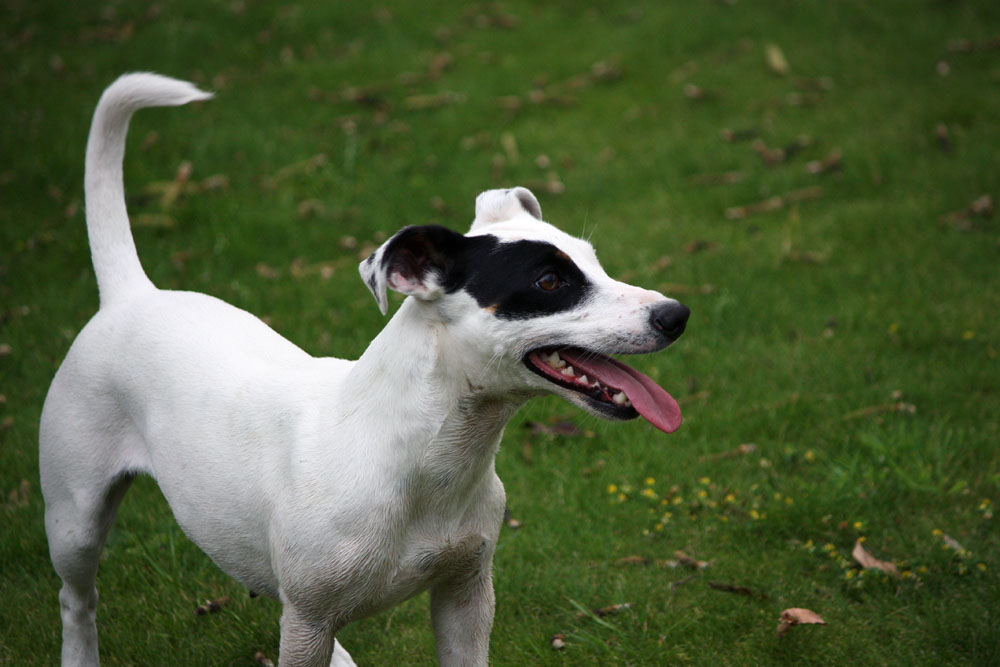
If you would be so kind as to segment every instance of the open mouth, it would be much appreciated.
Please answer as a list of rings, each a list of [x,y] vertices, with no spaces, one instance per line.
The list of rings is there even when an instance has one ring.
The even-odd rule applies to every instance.
[[[681,424],[681,412],[676,400],[650,378],[616,359],[594,352],[577,348],[539,348],[530,352],[523,361],[529,369],[554,384],[577,393],[596,411],[612,419],[631,419],[641,415],[655,427],[667,433],[675,432]]]

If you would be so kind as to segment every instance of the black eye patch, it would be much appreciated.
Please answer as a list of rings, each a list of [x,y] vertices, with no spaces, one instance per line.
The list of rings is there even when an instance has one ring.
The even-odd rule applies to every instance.
[[[561,312],[574,308],[589,295],[593,288],[592,284],[569,257],[552,244],[546,242],[525,240],[503,243],[492,235],[468,237],[460,266],[448,276],[444,288],[450,293],[462,288],[473,297],[482,308],[491,308],[496,316],[502,319],[523,319]],[[555,273],[559,279],[559,287],[551,290],[542,289],[536,282],[548,273]]]

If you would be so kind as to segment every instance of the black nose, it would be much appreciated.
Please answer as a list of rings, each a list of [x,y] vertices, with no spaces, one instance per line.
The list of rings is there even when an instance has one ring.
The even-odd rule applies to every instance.
[[[651,325],[666,338],[672,341],[680,337],[684,331],[690,314],[689,308],[675,301],[667,301],[653,307],[651,314]]]

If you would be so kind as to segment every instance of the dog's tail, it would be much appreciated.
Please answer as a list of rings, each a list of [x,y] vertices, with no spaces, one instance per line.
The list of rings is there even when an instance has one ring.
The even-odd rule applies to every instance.
[[[87,146],[85,168],[85,198],[89,241],[100,294],[100,302],[103,307],[130,290],[152,286],[139,261],[131,231],[125,202],[122,167],[125,149],[125,140],[131,115],[140,108],[158,106],[178,106],[192,101],[209,99],[212,95],[196,88],[193,84],[150,73],[134,73],[121,76],[105,90],[95,110]]]

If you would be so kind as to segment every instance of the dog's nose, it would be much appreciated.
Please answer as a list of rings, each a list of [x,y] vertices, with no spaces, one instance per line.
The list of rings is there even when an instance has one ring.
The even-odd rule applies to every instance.
[[[667,301],[653,308],[651,314],[651,322],[654,328],[660,332],[663,336],[671,341],[676,340],[684,332],[690,313],[689,308],[675,301]]]

